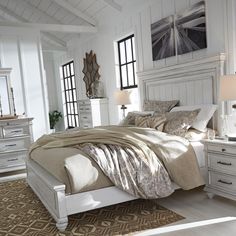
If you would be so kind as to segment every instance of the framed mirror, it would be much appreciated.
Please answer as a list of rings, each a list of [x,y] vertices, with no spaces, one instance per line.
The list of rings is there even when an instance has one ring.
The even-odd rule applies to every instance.
[[[11,91],[10,76],[11,68],[0,68],[0,117],[1,115],[4,116],[13,115],[13,109],[12,102]]]

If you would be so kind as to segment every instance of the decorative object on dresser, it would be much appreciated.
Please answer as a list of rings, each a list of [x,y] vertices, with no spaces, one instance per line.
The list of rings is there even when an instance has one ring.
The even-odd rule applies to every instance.
[[[225,140],[220,140],[214,139],[216,140],[206,140],[202,141],[205,147],[205,153],[207,172],[207,181],[205,189],[210,199],[216,194],[230,199],[236,200],[236,142],[232,142]]]
[[[236,141],[236,134],[229,133],[228,126],[228,114],[226,101],[232,101],[236,100],[236,75],[225,75],[220,77],[220,89],[219,100],[222,101],[223,105],[222,117],[223,125],[224,130],[223,135],[227,135],[229,141]],[[235,104],[231,107],[234,108]]]
[[[127,108],[125,105],[131,104],[130,95],[131,92],[126,90],[120,90],[116,91],[114,95],[115,95],[116,104],[119,105],[121,105],[121,108],[123,112],[123,118],[125,118],[125,111]]]
[[[98,98],[96,99],[92,99],[78,100],[79,112],[79,123],[81,128],[91,128],[96,126],[107,125],[109,124],[108,104],[108,99],[106,98]]]
[[[8,119],[4,120],[4,119],[0,120],[0,173],[13,171],[25,169],[25,159],[30,145],[33,141],[32,128],[31,130],[32,122],[33,118],[20,118],[18,119]]]
[[[1,117],[8,116],[12,116],[16,115],[15,108],[14,104],[13,103],[14,100],[13,95],[13,90],[11,87],[10,78],[11,68],[0,68],[0,115]]]
[[[99,72],[99,66],[97,63],[96,55],[91,49],[90,53],[86,53],[86,57],[83,59],[84,63],[84,67],[82,71],[84,73],[84,77],[83,79],[85,83],[86,87],[86,94],[88,98],[92,98],[103,97],[103,88],[102,83],[99,82],[100,75]]]

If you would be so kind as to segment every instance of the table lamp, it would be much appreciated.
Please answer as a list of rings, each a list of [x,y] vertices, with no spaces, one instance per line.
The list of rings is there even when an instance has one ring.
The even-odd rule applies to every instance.
[[[220,87],[219,100],[222,101],[232,101],[236,100],[236,75],[225,75],[220,77]],[[236,134],[231,134],[233,135],[228,135],[229,142],[230,141],[236,141]],[[224,122],[226,122],[225,119],[226,119],[225,112],[223,114],[223,118]],[[235,108],[236,108],[236,104],[233,104],[232,107]]]
[[[127,108],[125,105],[131,104],[130,96],[130,92],[126,90],[120,90],[116,91],[114,95],[115,97],[116,103],[117,105],[121,105],[121,109],[123,110],[123,119],[125,116],[125,111]]]

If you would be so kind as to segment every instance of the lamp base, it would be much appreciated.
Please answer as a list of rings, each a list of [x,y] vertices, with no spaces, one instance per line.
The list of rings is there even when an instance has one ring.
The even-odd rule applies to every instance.
[[[123,112],[123,118],[125,118],[125,110],[128,108],[124,105],[121,105],[121,108]]]

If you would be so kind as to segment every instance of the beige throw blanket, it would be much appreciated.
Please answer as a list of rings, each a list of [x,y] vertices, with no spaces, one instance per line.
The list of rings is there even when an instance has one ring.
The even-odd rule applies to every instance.
[[[205,184],[200,174],[194,152],[188,142],[182,138],[162,133],[152,129],[132,127],[122,127],[110,126],[67,133],[57,134],[42,137],[32,146],[31,151],[38,147],[48,148],[74,146],[92,157],[99,165],[104,172],[112,181],[115,185],[132,194],[138,197],[147,198],[154,198],[167,196],[173,192],[170,179],[165,169],[166,168],[172,180],[184,189],[189,189]]]

